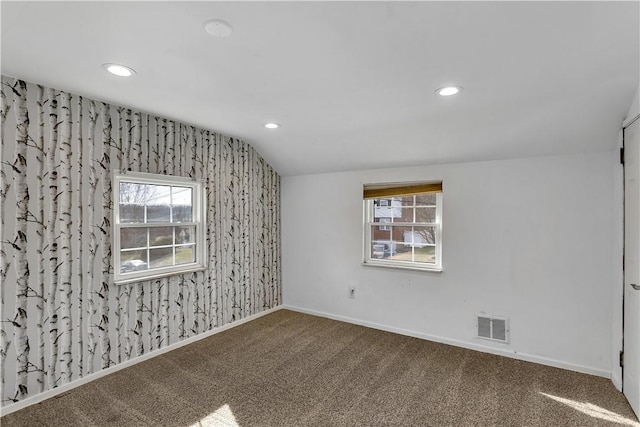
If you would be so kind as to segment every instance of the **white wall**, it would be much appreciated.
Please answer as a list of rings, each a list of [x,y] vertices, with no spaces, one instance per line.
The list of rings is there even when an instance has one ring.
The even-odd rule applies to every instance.
[[[285,177],[282,181],[283,300],[285,305],[336,317],[474,348],[481,346],[492,351],[610,377],[612,368],[612,289],[616,268],[613,258],[614,210],[611,199],[614,183],[615,157],[608,153],[579,155]],[[363,183],[443,179],[443,273],[407,271],[362,266],[362,187]],[[511,342],[507,345],[474,338],[475,314],[481,312],[509,316],[511,323]],[[356,299],[350,299],[347,292],[349,285],[356,285]]]

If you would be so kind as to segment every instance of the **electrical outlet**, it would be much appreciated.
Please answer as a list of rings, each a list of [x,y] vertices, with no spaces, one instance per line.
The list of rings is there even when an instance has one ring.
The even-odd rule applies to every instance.
[[[355,298],[355,286],[351,286],[349,289],[349,298]]]

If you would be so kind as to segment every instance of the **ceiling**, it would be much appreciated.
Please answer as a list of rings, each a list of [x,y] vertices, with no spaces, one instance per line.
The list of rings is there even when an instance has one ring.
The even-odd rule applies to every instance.
[[[461,162],[612,150],[639,83],[639,2],[155,2],[1,2],[2,74],[157,114],[243,139],[253,145],[280,174],[287,175],[452,162]],[[235,30],[230,38],[214,38],[205,32],[204,23],[212,18],[227,21]],[[133,67],[138,73],[128,80],[107,74],[100,66],[110,61]],[[444,98],[433,91],[449,83],[465,87],[460,95]],[[273,121],[282,124],[276,131],[263,128],[264,123]]]

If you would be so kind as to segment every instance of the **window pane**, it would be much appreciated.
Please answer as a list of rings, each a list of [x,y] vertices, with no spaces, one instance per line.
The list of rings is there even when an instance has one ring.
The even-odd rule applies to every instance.
[[[120,223],[144,223],[144,205],[128,204],[120,204],[119,207]]]
[[[173,231],[174,227],[150,227],[149,238],[150,246],[174,245],[173,235]]]
[[[437,194],[435,193],[430,193],[428,194],[420,194],[416,195],[416,206],[435,206],[436,204],[436,200]]]
[[[158,205],[151,206],[147,206],[147,222],[170,222],[170,206]]]
[[[386,226],[387,230],[381,229],[377,226],[372,226],[371,235],[371,240],[374,241],[380,240],[389,241],[391,240],[391,228],[390,226]]]
[[[147,198],[147,222],[169,222],[171,219],[171,186],[148,185]]]
[[[387,258],[392,254],[391,241],[372,241],[371,250],[370,254],[371,258],[376,258],[378,259]]]
[[[414,247],[414,262],[421,262],[435,264],[436,262],[435,250],[435,246],[427,246],[423,247]]]
[[[118,201],[122,204],[135,204],[144,205],[146,201],[146,195],[148,190],[147,185],[128,182],[120,182],[119,189],[119,194],[120,200]]]
[[[398,200],[399,200],[401,205],[404,206],[414,206],[414,196],[412,195],[408,196],[399,197]]]
[[[415,210],[415,222],[427,222],[431,223],[436,221],[436,207],[416,207]]]
[[[134,248],[145,247],[147,246],[147,228],[139,228],[121,228],[120,233],[120,244],[122,249]]]
[[[173,246],[168,248],[162,248],[150,249],[149,252],[150,268],[156,268],[168,266],[173,266]]]
[[[415,226],[413,232],[413,242],[414,246],[418,247],[422,247],[427,245],[431,245],[435,244],[436,239],[435,232],[436,232],[435,227],[421,227]]]
[[[195,245],[190,246],[182,246],[176,247],[176,265],[180,264],[184,264],[191,263],[195,262]]]
[[[406,261],[412,261],[412,256],[413,236],[412,231],[414,227],[410,226],[394,226],[392,232],[393,239],[392,246],[394,249],[392,259]]]
[[[412,207],[402,207],[400,211],[401,214],[399,218],[394,219],[394,222],[410,222],[408,223],[414,222],[414,208]]]
[[[170,195],[171,195],[171,186],[162,185],[148,184],[146,192],[146,205],[170,205],[171,201]]]
[[[173,218],[173,222],[191,222],[193,217],[192,212],[192,188],[186,187],[172,187]]]
[[[186,226],[182,227],[175,227],[176,231],[176,244],[180,244],[193,243],[195,242],[195,226]]]
[[[398,251],[389,259],[391,259],[395,261],[413,261],[413,250],[410,246],[401,244],[396,247],[398,247]]]
[[[121,251],[120,254],[121,261],[120,262],[120,273],[128,273],[130,272],[147,270],[148,266],[146,261],[147,257],[147,253],[146,250],[140,250],[136,251]]]
[[[146,185],[142,184],[137,184],[125,182],[121,182],[119,186],[119,207],[120,223],[144,223],[144,211],[145,199]]]
[[[399,201],[392,199],[374,199],[374,218],[377,222],[377,218],[388,218],[399,217],[401,214],[399,207],[400,205]]]

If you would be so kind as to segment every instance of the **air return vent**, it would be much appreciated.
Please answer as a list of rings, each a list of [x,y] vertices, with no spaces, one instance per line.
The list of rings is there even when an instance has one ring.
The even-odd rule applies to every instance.
[[[509,330],[508,323],[508,319],[504,317],[483,315],[485,314],[476,315],[476,333],[478,338],[487,339],[507,343]]]

